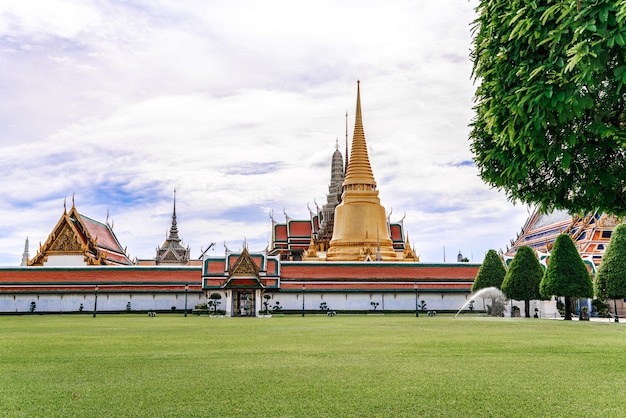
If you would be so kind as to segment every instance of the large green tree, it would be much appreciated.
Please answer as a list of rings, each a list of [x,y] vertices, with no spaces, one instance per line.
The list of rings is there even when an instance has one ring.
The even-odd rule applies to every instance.
[[[548,298],[552,296],[564,296],[566,310],[565,317],[566,320],[571,320],[571,316],[572,312],[571,305],[572,298],[591,298],[593,295],[593,286],[589,272],[576,248],[572,238],[567,234],[559,234],[556,239],[549,258],[547,268],[541,281],[540,286],[540,291],[543,297]]]
[[[539,287],[541,281],[543,277],[544,271],[533,249],[527,246],[521,246],[518,249],[506,273],[501,289],[510,299],[521,300],[525,301],[525,316],[530,318],[530,300],[542,299]]]
[[[557,208],[577,212],[596,209],[615,214],[626,214],[626,1],[620,0],[480,0],[473,30],[473,77],[477,81],[475,115],[470,136],[476,164],[484,182],[505,191],[510,200],[538,204],[545,210]]]
[[[502,261],[495,250],[491,249],[486,253],[484,260],[480,267],[471,289],[473,293],[481,289],[491,287],[500,288],[506,274],[506,270]]]
[[[594,288],[596,297],[602,300],[610,299],[614,299],[614,307],[616,311],[615,299],[621,299],[626,298],[626,224],[621,223],[613,230],[609,244],[604,254],[595,279]]]

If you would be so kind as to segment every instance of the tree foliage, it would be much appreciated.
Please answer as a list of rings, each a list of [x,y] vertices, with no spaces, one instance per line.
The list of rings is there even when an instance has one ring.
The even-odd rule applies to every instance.
[[[567,234],[561,234],[557,236],[548,261],[548,265],[540,284],[540,292],[546,298],[553,296],[564,296],[566,308],[566,319],[571,319],[571,298],[589,298],[593,296],[593,286],[589,272],[576,248],[572,238]]]
[[[604,254],[595,279],[594,288],[596,296],[601,300],[610,299],[619,299],[626,298],[626,224],[619,224],[613,231],[608,247]]]
[[[222,297],[220,293],[214,292],[216,293],[211,293],[208,304],[209,308],[214,312],[217,313],[217,309],[218,307],[221,303],[221,301],[220,301]]]
[[[526,317],[530,317],[529,306],[529,301],[543,298],[538,287],[543,277],[544,271],[538,260],[534,251],[529,246],[521,246],[518,249],[506,273],[501,289],[510,299],[521,300],[525,300],[525,307]]]
[[[483,288],[492,287],[500,288],[506,274],[506,270],[502,261],[495,250],[491,249],[486,254],[472,286],[471,291],[475,292]]]
[[[561,209],[577,212],[596,209],[615,214],[626,214],[626,3],[622,0],[534,0],[480,0],[473,30],[473,76],[479,84],[476,91],[475,117],[470,135],[476,164],[484,181],[505,192],[510,200],[539,204],[544,210]]]

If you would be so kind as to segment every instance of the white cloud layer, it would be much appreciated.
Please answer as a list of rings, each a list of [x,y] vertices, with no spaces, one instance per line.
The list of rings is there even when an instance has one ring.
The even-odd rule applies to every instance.
[[[526,220],[527,209],[512,204],[481,181],[472,161],[468,138],[473,92],[469,54],[475,3],[449,0],[435,2],[287,1],[137,1],[115,2],[55,0],[1,3],[0,9],[0,93],[0,162],[3,166],[0,236],[0,265],[18,265],[26,237],[30,237],[32,257],[62,214],[64,198],[74,195],[78,210],[86,215],[104,222],[108,210],[118,237],[132,257],[152,258],[170,226],[174,187],[177,191],[177,218],[180,234],[195,256],[212,241],[219,253],[225,240],[231,249],[240,248],[245,238],[252,250],[262,250],[270,239],[270,210],[281,220],[283,209],[293,218],[308,218],[307,205],[324,204],[330,177],[330,162],[337,138],[343,153],[346,110],[352,132],[357,79],[361,80],[363,115],[371,162],[382,202],[394,221],[403,218],[409,237],[423,261],[439,262],[455,260],[458,250],[478,263],[489,248],[504,248]]]

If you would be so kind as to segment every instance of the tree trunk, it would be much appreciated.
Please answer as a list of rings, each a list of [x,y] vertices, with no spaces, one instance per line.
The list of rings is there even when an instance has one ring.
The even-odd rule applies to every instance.
[[[567,296],[565,296],[565,320],[571,320],[572,318],[572,308],[571,297]]]
[[[525,300],[525,316],[526,318],[530,318],[530,300],[526,299],[528,300]]]

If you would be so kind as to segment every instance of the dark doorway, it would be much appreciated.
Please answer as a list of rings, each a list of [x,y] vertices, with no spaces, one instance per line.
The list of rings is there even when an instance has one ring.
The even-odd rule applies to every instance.
[[[233,316],[255,316],[254,292],[249,290],[240,290],[242,291],[237,291],[234,309]]]

